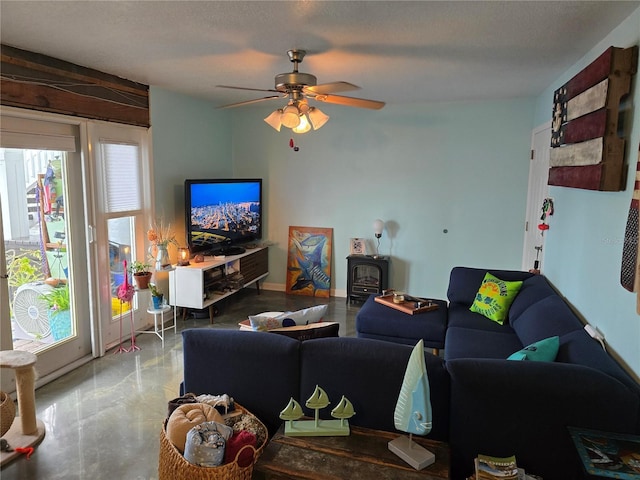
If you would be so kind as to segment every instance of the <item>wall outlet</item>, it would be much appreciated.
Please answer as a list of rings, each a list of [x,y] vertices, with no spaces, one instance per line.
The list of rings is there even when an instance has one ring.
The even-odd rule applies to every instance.
[[[587,333],[593,338],[599,342],[604,350],[606,350],[604,343],[604,334],[595,327],[589,324],[586,324],[584,328]]]

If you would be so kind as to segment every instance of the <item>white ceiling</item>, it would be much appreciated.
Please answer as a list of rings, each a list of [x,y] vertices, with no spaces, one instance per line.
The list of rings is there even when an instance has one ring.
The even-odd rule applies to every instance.
[[[215,88],[217,84],[273,89],[274,75],[293,70],[285,52],[292,47],[309,51],[299,70],[317,75],[319,83],[343,80],[363,87],[351,96],[385,101],[389,104],[515,97],[538,95],[640,5],[638,1],[278,1],[0,1],[0,37],[3,44],[37,52],[139,82],[209,99],[215,106],[262,97],[263,93]]]

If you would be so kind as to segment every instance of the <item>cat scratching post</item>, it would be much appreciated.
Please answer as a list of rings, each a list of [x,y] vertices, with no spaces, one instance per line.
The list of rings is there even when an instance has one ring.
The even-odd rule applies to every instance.
[[[45,432],[44,424],[36,419],[35,396],[35,380],[36,376],[34,366],[37,361],[37,356],[31,352],[12,350],[0,351],[0,368],[12,368],[15,372],[17,398],[18,402],[18,408],[20,416],[15,419],[11,427],[4,437],[8,441],[11,448],[35,446],[43,439]],[[20,455],[14,452],[1,452],[1,466]]]

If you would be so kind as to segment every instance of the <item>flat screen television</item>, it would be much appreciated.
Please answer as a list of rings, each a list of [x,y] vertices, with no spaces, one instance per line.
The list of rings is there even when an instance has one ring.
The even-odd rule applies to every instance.
[[[261,238],[263,217],[262,204],[262,179],[186,179],[185,185],[186,234],[190,252],[214,255],[224,254],[229,255],[245,252],[242,244],[254,241]]]

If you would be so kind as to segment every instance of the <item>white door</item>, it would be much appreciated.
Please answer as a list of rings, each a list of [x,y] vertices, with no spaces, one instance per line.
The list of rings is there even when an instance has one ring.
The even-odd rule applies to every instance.
[[[522,269],[526,271],[533,268],[537,259],[539,263],[538,269],[542,270],[544,254],[544,236],[538,226],[541,222],[543,200],[548,197],[548,182],[549,158],[551,135],[551,126],[550,122],[535,129],[532,133],[531,157],[529,175],[527,205],[526,210],[524,244],[523,248]]]
[[[87,220],[84,191],[86,160],[81,153],[81,138],[79,122],[72,119],[52,121],[7,114],[3,109],[0,142],[0,191],[3,227],[0,232],[5,254],[0,259],[0,272],[8,278],[0,284],[3,290],[0,297],[8,299],[11,314],[2,316],[3,349],[29,350],[38,356],[38,370],[40,381],[46,381],[46,377],[67,368],[75,363],[91,359],[91,320],[89,295],[86,229]],[[3,388],[14,389],[3,384]]]

